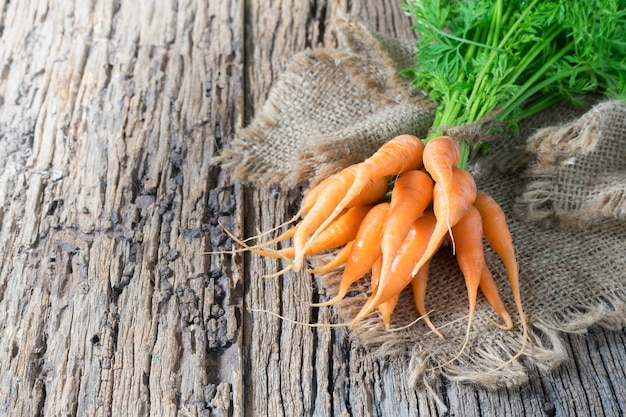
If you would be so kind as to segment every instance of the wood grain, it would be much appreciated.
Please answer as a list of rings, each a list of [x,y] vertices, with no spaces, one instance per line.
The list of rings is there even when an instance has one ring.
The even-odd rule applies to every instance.
[[[0,3],[0,339],[0,414],[18,416],[175,416],[255,416],[438,416],[443,414],[424,389],[410,386],[401,360],[380,360],[360,347],[347,330],[298,325],[252,309],[265,309],[305,323],[328,323],[336,320],[331,309],[310,309],[306,303],[319,300],[321,290],[306,272],[265,280],[281,263],[248,255],[215,253],[233,247],[224,227],[243,237],[275,226],[296,212],[300,190],[254,189],[237,184],[211,160],[253,116],[293,55],[306,48],[337,46],[334,22],[338,13],[354,13],[370,28],[398,37],[414,36],[396,0],[229,1],[167,0],[64,2],[33,0]],[[493,392],[444,382],[435,387],[452,415],[553,416],[626,414],[626,332],[592,328],[589,334],[566,336],[570,360],[551,373],[529,366],[530,383],[518,389]]]
[[[242,90],[243,7],[240,2],[152,1],[121,2],[101,1],[72,3],[27,1],[8,4],[3,8],[1,114],[4,153],[1,180],[2,222],[1,322],[3,330],[0,387],[3,410],[15,415],[168,415],[184,412],[195,414],[212,411],[239,414],[242,405],[240,327],[243,280],[241,268],[230,257],[202,255],[207,249],[222,250],[226,240],[219,222],[236,230],[240,187],[227,184],[208,160],[239,125]]]

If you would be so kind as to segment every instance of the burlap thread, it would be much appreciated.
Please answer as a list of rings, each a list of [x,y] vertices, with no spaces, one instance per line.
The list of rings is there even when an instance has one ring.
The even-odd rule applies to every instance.
[[[532,329],[524,357],[546,371],[566,359],[566,350],[560,338],[560,332],[583,332],[594,324],[617,330],[626,324],[626,175],[626,106],[620,101],[606,101],[583,109],[560,104],[522,123],[519,135],[502,134],[494,140],[490,154],[470,166],[479,188],[492,195],[507,213],[520,267],[523,303]],[[403,42],[371,34],[352,19],[339,20],[345,48],[313,50],[299,54],[272,90],[265,106],[221,158],[234,168],[237,178],[255,183],[268,182],[292,186],[364,159],[385,141],[402,132],[423,136],[431,123],[434,106],[397,74],[398,69],[411,64],[412,50]],[[456,355],[465,337],[468,304],[465,284],[452,256],[444,250],[437,254],[431,266],[426,302],[432,321],[446,337],[441,340],[422,322],[400,332],[388,333],[375,313],[351,330],[364,346],[383,356],[405,355],[412,382],[432,386],[441,375],[455,381],[477,383],[489,388],[518,385],[528,380],[525,368],[518,359],[492,373],[521,348],[521,326],[504,332],[492,324],[498,319],[484,299],[480,297],[469,345],[461,358],[441,368],[436,367]],[[485,255],[509,312],[518,321],[504,267],[495,253],[487,246]],[[364,280],[335,309],[346,322],[357,314],[370,289]],[[405,290],[393,317],[394,326],[403,326],[416,318],[411,292]],[[342,270],[318,278],[329,297],[336,293]],[[320,256],[313,261],[319,265],[329,256]]]

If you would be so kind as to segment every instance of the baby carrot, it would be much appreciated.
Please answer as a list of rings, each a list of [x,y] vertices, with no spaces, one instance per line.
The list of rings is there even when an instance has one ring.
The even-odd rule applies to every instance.
[[[465,279],[469,301],[469,320],[470,324],[474,315],[477,297],[477,294],[483,271],[486,267],[484,256],[483,243],[482,239],[483,235],[482,219],[477,209],[472,206],[458,223],[452,227],[452,237],[455,242],[456,248],[456,258]]]
[[[362,221],[356,236],[349,256],[346,262],[340,283],[338,294],[331,299],[323,303],[316,304],[316,306],[322,306],[331,305],[339,301],[344,298],[352,284],[364,276],[372,267],[381,254],[381,248],[380,244],[382,229],[388,215],[390,203],[380,203],[373,207]]]
[[[506,223],[506,218],[504,213],[500,206],[487,194],[483,192],[478,192],[476,198],[475,205],[482,217],[483,227],[485,237],[495,252],[499,255],[503,262],[507,272],[517,309],[521,319],[525,320],[521,301],[518,266],[511,234]]]
[[[316,235],[339,215],[351,201],[369,187],[372,182],[391,175],[398,175],[409,170],[419,168],[422,164],[423,143],[417,137],[409,135],[401,135],[383,145],[370,157],[358,165],[358,169],[353,182],[344,196],[334,207],[334,209],[319,226],[312,236]],[[298,249],[294,263],[294,269],[298,270],[302,262],[304,251]]]
[[[434,325],[429,318],[425,308],[425,297],[428,279],[430,261],[427,261],[420,269],[411,281],[411,284],[413,292],[413,296],[416,308],[419,314],[432,331],[440,337],[443,338],[443,336]]]
[[[452,179],[451,183],[447,189],[436,182],[433,191],[433,209],[437,222],[429,242],[426,250],[416,265],[413,271],[414,276],[426,262],[431,259],[434,254],[438,249],[449,230],[449,228],[455,225],[471,208],[476,197],[477,189],[473,178],[467,171],[457,168],[453,168],[452,173]]]
[[[520,290],[519,273],[513,242],[506,220],[505,214],[499,205],[488,194],[478,191],[475,204],[482,218],[484,235],[490,245],[502,260],[505,266],[522,327],[523,335],[522,347],[516,356],[522,353],[528,340],[528,325],[522,305]]]
[[[340,182],[344,184],[351,184],[354,178],[354,174],[357,168],[356,164],[347,167],[340,171],[326,178],[315,186],[307,190],[304,195],[299,210],[292,218],[281,225],[277,226],[278,228],[292,223],[311,210],[316,203],[319,195],[327,189],[338,185]],[[271,240],[255,245],[255,247],[267,246],[276,243],[293,236],[295,232],[295,228],[291,228],[281,235]]]
[[[429,175],[419,170],[410,170],[401,175],[394,186],[391,196],[389,215],[384,227],[381,241],[382,257],[382,265],[381,276],[385,277],[388,273],[396,253],[414,222],[421,216],[426,208],[432,202],[433,188],[433,182]]]
[[[363,205],[353,207],[347,210],[341,215],[322,232],[309,247],[306,255],[312,255],[344,245],[354,239],[363,220],[372,207],[371,205]],[[247,247],[248,250],[259,255],[276,258],[288,258],[293,257],[295,253],[295,249],[291,247],[276,251],[261,249],[257,247]],[[300,228],[299,224],[296,229]]]
[[[373,293],[357,315],[353,320],[352,324],[357,323],[364,318],[375,308],[382,303],[399,294],[412,280],[412,271],[415,264],[420,258],[428,245],[429,240],[435,228],[436,222],[435,218],[429,214],[425,214],[415,221],[404,240],[400,246],[390,268],[389,273],[385,276],[381,275],[380,280],[375,293]]]
[[[337,205],[344,197],[352,184],[354,177],[352,170],[346,169],[333,176],[333,181],[328,183],[321,193],[319,193],[315,202],[306,215],[299,224],[293,238],[295,256],[298,262],[293,264],[294,271],[298,271],[301,266],[303,258],[307,254],[308,248],[319,234],[331,223],[329,215]],[[357,201],[350,201],[345,204],[344,209],[350,205],[362,204],[366,201],[372,203],[383,197],[387,190],[388,185],[386,178],[378,178],[369,182],[358,197]],[[331,220],[335,220],[339,212]],[[307,240],[310,236],[311,238],[307,243]]]
[[[314,254],[344,245],[355,238],[361,223],[373,206],[371,205],[359,205],[350,208],[341,215],[311,242],[308,246],[307,255]]]

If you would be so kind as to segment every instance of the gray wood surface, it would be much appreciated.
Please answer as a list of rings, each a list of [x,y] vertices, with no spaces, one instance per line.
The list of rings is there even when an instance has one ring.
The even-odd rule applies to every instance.
[[[231,248],[223,226],[242,236],[270,228],[292,215],[300,197],[299,191],[259,190],[241,186],[209,161],[255,114],[292,55],[305,48],[337,45],[333,22],[339,10],[359,16],[370,28],[399,37],[414,36],[397,0],[315,0],[307,1],[182,0],[0,1],[0,415],[44,416],[239,416],[434,416],[443,415],[432,398],[409,384],[400,361],[378,359],[358,347],[346,330],[298,326],[248,309],[265,308],[310,323],[331,321],[332,309],[311,310],[303,302],[320,298],[310,276],[304,273],[263,280],[261,276],[279,269],[279,263],[247,255],[204,254]],[[442,383],[436,387],[449,409],[449,416],[617,416],[626,414],[626,332],[592,328],[588,334],[566,336],[570,360],[553,372],[543,373],[529,365],[530,384],[516,389],[493,392],[471,386]]]

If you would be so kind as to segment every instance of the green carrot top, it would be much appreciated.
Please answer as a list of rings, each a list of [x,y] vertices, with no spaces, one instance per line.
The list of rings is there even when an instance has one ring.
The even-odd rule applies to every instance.
[[[575,102],[584,94],[595,92],[614,97],[626,97],[626,0],[407,0],[404,5],[406,13],[415,19],[414,29],[418,32],[416,67],[404,71],[416,86],[426,91],[438,105],[431,135],[426,140],[442,133],[441,127],[457,127],[490,119],[504,122],[513,128],[521,120],[563,99]],[[468,144],[463,144],[464,153],[460,166],[466,166],[469,151]]]

